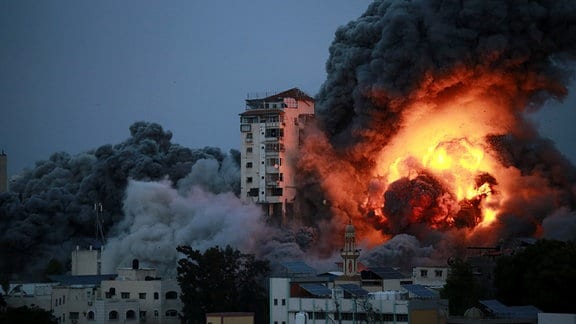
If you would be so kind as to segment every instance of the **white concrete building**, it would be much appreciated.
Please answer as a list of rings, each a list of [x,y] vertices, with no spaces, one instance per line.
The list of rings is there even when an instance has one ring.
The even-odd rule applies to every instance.
[[[413,283],[426,286],[432,288],[439,289],[443,287],[446,283],[448,276],[450,268],[449,267],[435,266],[420,266],[413,268],[413,273],[412,277]]]
[[[55,276],[54,278],[62,283],[58,286],[53,287],[51,309],[60,323],[107,323],[111,322],[166,323],[179,323],[178,314],[182,307],[179,297],[180,291],[177,281],[173,279],[158,279],[156,270],[149,268],[140,268],[136,259],[132,268],[119,268],[116,275]]]
[[[351,223],[345,227],[345,245],[341,252],[343,263],[342,276],[326,275],[317,275],[315,270],[301,262],[288,262],[283,265],[284,269],[270,278],[270,324],[301,324],[330,323],[351,324],[363,322],[394,323],[430,323],[429,318],[439,319],[435,323],[444,323],[448,309],[448,302],[440,299],[437,293],[421,285],[414,285],[410,277],[390,267],[380,267],[357,272],[357,260],[359,252],[355,246],[355,231]]]
[[[71,260],[71,275],[75,276],[82,275],[97,275],[101,274],[101,249],[94,249],[91,245],[88,250],[81,249],[77,245],[76,250],[72,251]]]
[[[136,262],[132,268],[122,268],[118,269],[118,277],[114,280],[110,280],[102,281],[101,286],[103,297],[97,305],[101,308],[95,313],[95,317],[104,315],[104,319],[109,320],[117,319],[120,320],[137,320],[141,323],[179,323],[178,313],[182,310],[182,304],[179,298],[180,290],[178,283],[175,279],[164,279],[158,278],[155,269],[140,269]]]
[[[10,283],[8,287],[8,291],[4,291],[0,286],[0,294],[2,294],[8,306],[15,308],[24,306],[31,307],[38,307],[46,310],[50,310],[53,287],[57,285],[57,283]]]
[[[11,284],[5,298],[9,307],[30,306],[37,306],[43,309],[53,312],[59,323],[109,323],[113,322],[130,323],[180,323],[178,315],[182,308],[182,304],[179,298],[180,290],[177,280],[159,278],[156,270],[151,268],[140,268],[138,260],[134,260],[131,268],[117,268],[117,274],[92,274],[100,270],[100,250],[90,248],[86,250],[75,249],[72,253],[72,275],[55,275],[50,277],[54,282],[50,283],[28,284]]]
[[[275,94],[246,99],[246,110],[240,114],[241,148],[241,198],[245,201],[251,201],[260,205],[268,219],[281,224],[292,218],[294,213],[294,200],[296,195],[295,182],[295,170],[296,160],[304,126],[314,115],[314,99],[296,88]]]

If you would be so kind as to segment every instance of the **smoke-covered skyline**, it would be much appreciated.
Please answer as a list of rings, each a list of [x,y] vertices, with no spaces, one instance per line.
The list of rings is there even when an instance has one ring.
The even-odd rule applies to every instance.
[[[225,151],[239,147],[237,124],[247,93],[285,90],[297,86],[312,96],[316,95],[326,77],[325,67],[331,43],[338,28],[359,17],[372,1],[343,0],[310,2],[299,0],[284,4],[260,0],[223,6],[213,2],[192,3],[188,1],[172,0],[167,3],[151,1],[84,1],[57,0],[48,2],[6,1],[0,3],[0,67],[3,72],[0,76],[0,146],[8,155],[8,175],[12,176],[57,152],[76,154],[107,143],[117,143],[125,139],[125,130],[136,121],[156,122],[173,132],[177,143],[192,148],[208,146],[219,147]],[[576,161],[576,151],[571,144],[572,132],[571,121],[576,119],[576,96],[572,90],[563,103],[552,103],[532,116],[543,129],[543,135],[552,137],[561,149],[572,161]]]
[[[129,137],[123,141],[102,141],[80,154],[54,151],[49,158],[18,174],[13,180],[10,193],[1,194],[0,235],[4,256],[15,262],[3,265],[2,272],[37,273],[52,256],[64,261],[75,244],[93,244],[93,202],[103,202],[103,219],[109,243],[108,265],[112,268],[135,258],[169,272],[176,258],[175,245],[189,244],[196,248],[230,244],[274,261],[315,257],[332,262],[342,237],[340,229],[351,217],[359,229],[359,245],[374,247],[362,256],[373,265],[384,262],[397,265],[438,262],[457,252],[462,242],[487,244],[524,235],[568,239],[575,235],[574,166],[562,155],[572,152],[541,137],[531,119],[545,123],[549,100],[564,98],[573,77],[576,32],[560,33],[574,30],[576,10],[570,1],[505,4],[489,1],[451,2],[447,1],[374,1],[359,18],[336,30],[326,67],[327,76],[316,99],[320,130],[309,130],[301,166],[305,176],[314,175],[321,186],[316,188],[312,177],[299,185],[308,186],[303,196],[309,207],[302,216],[314,226],[294,226],[282,230],[266,225],[255,206],[241,204],[239,198],[239,152],[208,145],[218,135],[237,143],[239,105],[232,104],[222,111],[192,100],[203,113],[191,116],[167,114],[163,117],[186,122],[186,131],[192,131],[190,120],[207,126],[203,119],[214,119],[219,126],[205,129],[194,141],[202,145],[183,145],[172,136],[183,132],[152,122],[131,123]],[[487,107],[471,121],[464,118],[460,128],[489,127],[486,133],[472,132],[480,137],[449,142],[452,148],[480,143],[487,147],[488,164],[499,164],[494,174],[482,173],[477,176],[494,186],[494,192],[515,192],[516,196],[505,196],[489,202],[485,196],[466,202],[467,211],[448,188],[448,180],[427,171],[416,159],[407,162],[421,174],[386,183],[386,175],[369,169],[393,155],[395,149],[435,136],[418,128],[430,120],[460,121],[460,112],[476,108],[477,98]],[[480,207],[501,207],[498,221],[472,231]],[[564,108],[576,108],[569,91]],[[553,130],[570,119],[551,121]],[[388,201],[388,205],[370,205],[372,199]],[[461,95],[448,109],[445,105],[456,94]],[[369,226],[374,226],[378,235],[366,235]],[[224,115],[234,121],[226,125],[221,122]],[[501,116],[487,108],[500,108]],[[537,116],[530,114],[543,104]],[[31,253],[23,257],[22,248]],[[240,103],[243,95],[233,99]]]

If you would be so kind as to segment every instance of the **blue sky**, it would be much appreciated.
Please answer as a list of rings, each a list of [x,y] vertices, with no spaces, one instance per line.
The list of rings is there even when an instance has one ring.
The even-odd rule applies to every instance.
[[[119,143],[129,136],[128,127],[137,120],[156,122],[174,133],[173,142],[192,148],[214,146],[227,150],[239,147],[238,114],[243,111],[247,93],[285,90],[296,86],[314,96],[327,75],[324,68],[336,28],[362,15],[370,0],[307,0],[278,1],[274,0],[226,1],[88,0],[0,0],[0,148],[8,152],[10,176],[59,151],[75,154],[110,143]],[[576,118],[576,95],[571,95],[564,103],[550,105],[533,117],[542,127],[543,134],[556,140],[561,150],[576,162],[576,151],[571,143],[576,132],[571,124]]]
[[[247,93],[285,90],[296,86],[314,96],[325,78],[325,65],[336,28],[358,17],[369,4],[368,0],[271,1],[263,0],[217,2],[190,0],[177,1],[57,0],[40,1],[18,0],[0,0],[0,145],[8,154],[10,176],[59,150],[74,154],[110,143],[117,144],[129,136],[129,127],[133,122],[143,120],[158,123],[174,133],[173,142],[190,147],[216,146],[226,150],[239,147],[238,114],[242,112]]]

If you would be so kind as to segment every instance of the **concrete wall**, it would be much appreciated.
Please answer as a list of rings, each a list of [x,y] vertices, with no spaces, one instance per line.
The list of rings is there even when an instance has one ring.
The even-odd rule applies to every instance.
[[[549,313],[539,313],[538,316],[538,324],[576,324],[576,314],[569,314]]]
[[[210,313],[206,314],[206,323],[209,324],[254,324],[254,313],[244,313],[232,312],[230,313]]]

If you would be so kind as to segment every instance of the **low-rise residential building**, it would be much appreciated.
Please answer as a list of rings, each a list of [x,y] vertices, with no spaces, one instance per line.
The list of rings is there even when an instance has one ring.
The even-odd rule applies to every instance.
[[[270,324],[280,324],[331,323],[350,324],[362,322],[395,323],[446,323],[448,311],[448,302],[439,298],[438,293],[422,285],[414,284],[411,275],[406,275],[391,267],[370,267],[359,272],[352,271],[358,268],[357,262],[358,255],[355,247],[353,226],[349,223],[345,230],[345,245],[341,254],[343,259],[341,276],[331,275],[317,275],[314,269],[302,262],[288,262],[283,265],[283,269],[270,278]]]
[[[92,274],[100,272],[100,252],[92,249],[86,250],[75,249],[72,254],[73,270],[72,275],[61,275],[49,276],[54,282],[35,284],[11,284],[10,288],[5,297],[8,306],[12,307],[27,306],[36,306],[52,312],[59,323],[108,323],[112,322],[157,323],[179,323],[179,313],[182,308],[182,304],[179,298],[180,289],[176,279],[165,279],[158,276],[156,269],[150,268],[141,268],[138,261],[134,260],[131,268],[118,268],[116,274]]]
[[[450,268],[441,266],[418,266],[413,268],[412,280],[414,284],[423,285],[432,288],[439,289],[443,287],[446,283],[448,276]]]

